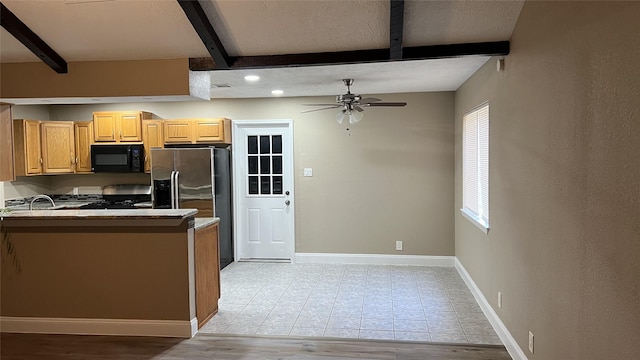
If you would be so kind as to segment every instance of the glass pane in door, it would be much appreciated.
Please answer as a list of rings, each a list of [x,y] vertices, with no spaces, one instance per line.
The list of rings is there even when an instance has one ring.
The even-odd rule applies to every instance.
[[[247,138],[248,149],[247,162],[247,187],[249,195],[283,195],[283,172],[282,135],[249,135]]]

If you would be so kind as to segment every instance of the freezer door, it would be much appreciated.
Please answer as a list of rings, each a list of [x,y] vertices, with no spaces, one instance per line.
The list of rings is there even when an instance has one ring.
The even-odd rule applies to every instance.
[[[202,148],[200,149],[175,149],[175,157],[176,169],[179,173],[178,180],[178,189],[179,208],[193,208],[198,209],[197,217],[214,217],[214,191],[213,168],[213,150],[210,148]]]
[[[214,184],[215,194],[215,216],[220,218],[219,227],[219,238],[220,260],[221,269],[231,263],[234,259],[232,230],[233,226],[232,209],[231,163],[230,150],[218,148],[214,150],[214,168],[215,180]]]
[[[172,208],[171,200],[172,188],[171,190],[172,176],[174,169],[174,149],[152,149],[151,152],[152,156],[151,171],[152,198],[153,208]]]

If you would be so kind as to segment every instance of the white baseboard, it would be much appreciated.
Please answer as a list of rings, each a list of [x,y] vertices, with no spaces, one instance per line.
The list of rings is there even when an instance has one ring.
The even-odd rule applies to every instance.
[[[295,253],[295,263],[314,263],[337,264],[356,264],[379,265],[408,265],[431,266],[454,267],[454,256],[433,256],[411,255],[366,254],[323,253]]]
[[[455,257],[455,267],[475,298],[482,310],[506,348],[511,357],[515,360],[528,360],[527,356],[519,346],[506,327],[475,283],[460,261]]]
[[[91,335],[149,336],[190,338],[197,333],[198,323],[196,317],[190,321],[174,320],[142,320],[120,319],[98,319],[76,318],[47,318],[25,317],[0,317],[0,327],[2,332],[23,333],[66,334]]]

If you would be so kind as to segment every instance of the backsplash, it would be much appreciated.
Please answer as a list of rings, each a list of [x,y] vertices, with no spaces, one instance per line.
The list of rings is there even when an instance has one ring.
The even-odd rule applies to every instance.
[[[35,177],[18,177],[16,181],[8,182],[4,182],[4,197],[5,201],[10,199],[30,197],[39,194],[50,193],[51,183],[50,185],[51,176],[39,176]]]
[[[77,188],[77,195],[90,194],[101,194],[103,186],[107,185],[122,184],[141,184],[150,185],[150,174],[134,174],[130,173],[122,174],[102,174],[54,175],[48,176],[18,177],[17,181],[9,182],[4,182],[4,197],[5,201],[13,199],[20,199],[32,197],[39,194],[74,194],[74,188]]]

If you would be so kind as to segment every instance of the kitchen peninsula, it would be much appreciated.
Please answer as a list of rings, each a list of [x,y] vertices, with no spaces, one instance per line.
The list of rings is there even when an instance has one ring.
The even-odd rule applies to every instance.
[[[3,249],[1,296],[1,319],[2,332],[25,332],[164,336],[191,337],[197,332],[200,314],[196,315],[197,302],[196,298],[198,274],[195,233],[196,228],[216,226],[215,237],[210,237],[217,249],[217,218],[195,218],[196,209],[139,209],[135,210],[49,210],[13,211],[3,215],[1,233],[7,237],[15,250],[15,263]],[[211,317],[217,310],[217,303],[206,316]]]

